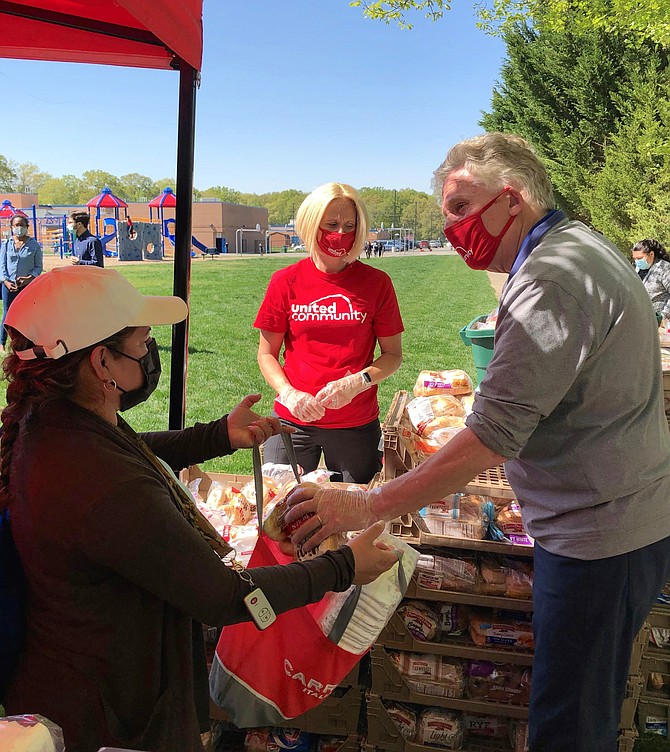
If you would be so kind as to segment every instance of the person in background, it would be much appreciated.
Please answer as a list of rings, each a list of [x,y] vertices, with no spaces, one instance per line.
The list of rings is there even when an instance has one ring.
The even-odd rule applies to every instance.
[[[104,257],[102,245],[100,239],[92,234],[88,229],[90,220],[88,213],[80,211],[73,211],[69,217],[69,221],[67,225],[68,230],[75,233],[76,237],[73,244],[73,250],[71,259],[71,263],[75,265],[104,267]]]
[[[662,244],[654,239],[645,239],[636,243],[632,251],[632,258],[639,276],[643,282],[651,300],[655,311],[660,319],[670,322],[670,257]]]
[[[293,535],[308,548],[336,530],[358,530],[378,519],[390,520],[460,490],[482,471],[505,462],[506,475],[520,503],[526,529],[534,539],[533,628],[535,640],[528,736],[531,752],[616,752],[618,726],[633,642],[670,573],[670,436],[664,411],[659,339],[650,299],[625,256],[603,236],[556,210],[547,171],[525,140],[509,134],[488,133],[455,145],[435,173],[434,186],[442,201],[446,237],[470,268],[509,274],[500,299],[493,356],[478,389],[464,429],[422,465],[370,492],[300,492],[286,517],[288,525],[305,514],[314,514]]]
[[[0,244],[0,273],[2,277],[2,298],[3,306],[2,329],[0,336],[0,345],[3,352],[6,344],[7,335],[4,327],[4,323],[8,310],[19,293],[43,271],[43,254],[41,244],[29,235],[29,226],[27,218],[19,214],[15,214],[12,218],[10,223],[12,235]]]
[[[297,460],[306,473],[316,469],[323,451],[327,468],[348,482],[367,483],[381,468],[379,408],[376,385],[399,369],[402,359],[401,335],[403,326],[393,285],[387,274],[358,260],[368,234],[368,213],[358,193],[349,185],[331,182],[319,187],[306,197],[296,215],[296,229],[310,257],[273,274],[254,324],[260,331],[258,362],[265,380],[278,394],[274,409],[283,422],[293,427]],[[264,457],[267,462],[284,463],[288,461],[280,436],[266,443]],[[375,358],[377,344],[380,352]]]
[[[91,752],[105,746],[166,752],[194,752],[202,749],[200,734],[209,728],[207,678],[201,622],[216,627],[251,619],[243,599],[255,586],[262,589],[277,614],[319,600],[327,591],[344,591],[353,583],[369,583],[398,560],[393,552],[373,542],[384,528],[378,524],[338,550],[304,563],[253,569],[253,579],[223,563],[233,550],[208,523],[174,473],[187,466],[258,443],[283,429],[276,418],[264,418],[251,410],[261,395],[248,395],[226,417],[182,430],[137,434],[119,414],[146,400],[157,386],[161,370],[159,351],[149,327],[182,321],[188,308],[180,298],[143,296],[116,270],[73,266],[51,270],[28,287],[11,308],[6,321],[12,347],[2,366],[8,383],[0,447],[0,509],[8,509],[12,534],[24,569],[27,589],[26,641],[4,704],[8,714],[40,713],[62,727],[68,752]]]
[[[137,236],[131,216],[127,215],[126,223],[127,227],[127,235],[130,240],[134,240]]]

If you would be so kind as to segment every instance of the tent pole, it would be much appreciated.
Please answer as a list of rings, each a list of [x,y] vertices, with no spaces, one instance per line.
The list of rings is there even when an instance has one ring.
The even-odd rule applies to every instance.
[[[174,272],[173,293],[189,304],[191,260],[191,233],[195,129],[195,106],[198,72],[183,60],[179,60],[179,101],[178,126],[176,191]],[[183,428],[185,423],[187,358],[188,354],[188,319],[173,326],[172,337],[169,413],[169,428],[173,430]]]

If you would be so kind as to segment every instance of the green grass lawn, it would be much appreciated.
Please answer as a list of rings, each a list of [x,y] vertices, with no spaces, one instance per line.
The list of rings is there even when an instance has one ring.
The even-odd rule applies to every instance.
[[[194,259],[192,267],[186,424],[214,419],[226,413],[247,393],[262,392],[260,411],[270,413],[275,395],[262,378],[257,363],[258,332],[252,325],[272,272],[297,260],[280,256],[205,261]],[[396,390],[411,389],[420,370],[462,367],[476,378],[470,350],[460,340],[459,329],[475,317],[494,309],[496,300],[486,274],[469,270],[459,258],[450,256],[385,257],[367,262],[382,268],[390,274],[397,293],[406,330],[403,336],[404,361],[400,371],[379,386],[379,400],[382,420]],[[148,402],[129,411],[126,417],[136,430],[165,429],[168,419],[170,327],[155,327],[154,332],[161,351],[163,370],[160,386]],[[173,265],[147,263],[116,267],[145,294],[171,294]],[[205,468],[222,472],[251,473],[251,452],[243,450],[231,456],[207,463]]]

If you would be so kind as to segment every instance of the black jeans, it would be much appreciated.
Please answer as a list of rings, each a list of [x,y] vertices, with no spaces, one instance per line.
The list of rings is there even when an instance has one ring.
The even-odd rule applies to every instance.
[[[335,473],[330,480],[367,484],[382,467],[380,446],[381,430],[379,419],[359,427],[347,428],[323,428],[299,425],[282,420],[285,424],[295,427],[297,432],[291,435],[296,453],[297,462],[305,473],[311,472],[317,468],[323,451],[326,466],[330,471]],[[264,443],[263,461],[285,465],[289,462],[280,436],[273,436]]]

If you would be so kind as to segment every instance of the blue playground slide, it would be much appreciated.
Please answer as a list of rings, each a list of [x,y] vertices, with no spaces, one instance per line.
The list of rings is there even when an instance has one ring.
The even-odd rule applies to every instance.
[[[195,236],[192,236],[191,242],[193,246],[197,249],[202,253],[206,253],[211,252],[209,248],[199,241],[197,239]]]
[[[175,225],[175,220],[170,218],[163,221],[163,235],[171,242],[174,247],[175,243],[175,238],[174,231],[170,232],[170,224]],[[202,253],[208,251],[207,247],[205,246],[192,235],[192,245]],[[195,256],[195,252],[191,250],[191,257]]]
[[[117,234],[116,218],[107,217],[103,219],[103,234],[100,239],[103,249],[103,255],[107,257],[113,257],[118,256],[118,251],[107,250],[107,244],[116,238]],[[111,233],[107,232],[108,228],[112,229]]]

